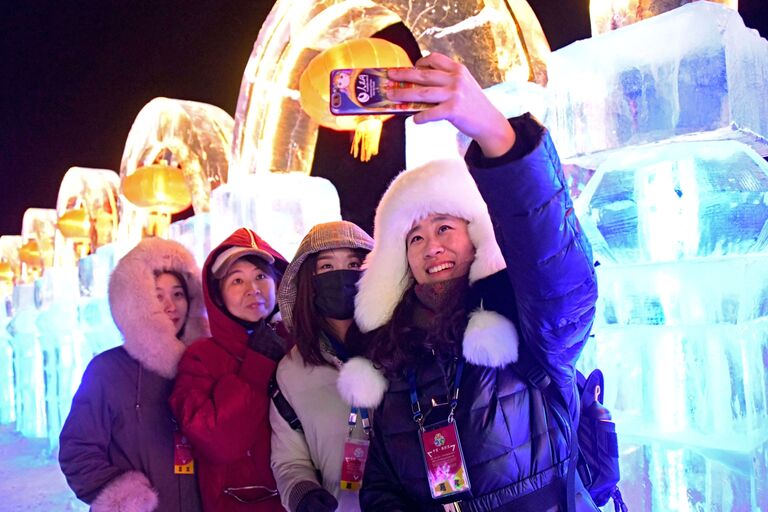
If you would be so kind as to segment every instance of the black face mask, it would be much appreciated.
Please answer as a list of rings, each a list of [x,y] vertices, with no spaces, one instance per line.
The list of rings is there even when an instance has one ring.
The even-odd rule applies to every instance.
[[[354,312],[354,299],[357,291],[356,284],[360,277],[361,272],[357,270],[336,270],[312,276],[315,293],[314,303],[319,313],[325,317],[341,320],[352,319]]]

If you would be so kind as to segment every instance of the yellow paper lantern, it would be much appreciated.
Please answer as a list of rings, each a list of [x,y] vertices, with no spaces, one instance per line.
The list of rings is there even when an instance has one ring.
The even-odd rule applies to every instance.
[[[8,283],[13,283],[15,275],[11,265],[8,261],[2,260],[4,261],[0,261],[0,281]]]
[[[299,88],[301,93],[300,102],[305,113],[322,126],[339,131],[356,131],[351,151],[357,158],[359,153],[361,161],[368,161],[370,157],[377,154],[383,121],[389,119],[392,115],[362,116],[335,116],[330,113],[329,105],[330,97],[330,73],[333,69],[387,67],[410,67],[412,64],[405,50],[396,44],[377,38],[363,38],[349,40],[323,51],[310,61],[300,78]]]
[[[140,207],[144,207],[165,214],[173,214],[184,210],[191,205],[191,193],[184,177],[182,170],[162,163],[156,163],[151,165],[137,168],[133,173],[124,177],[121,186],[123,195],[132,203]]]
[[[69,210],[62,214],[58,219],[57,226],[62,235],[66,238],[86,238],[90,237],[91,221],[84,207]]]
[[[28,266],[37,268],[42,267],[43,263],[41,252],[38,244],[36,240],[32,239],[22,245],[19,251],[19,255],[20,261]]]

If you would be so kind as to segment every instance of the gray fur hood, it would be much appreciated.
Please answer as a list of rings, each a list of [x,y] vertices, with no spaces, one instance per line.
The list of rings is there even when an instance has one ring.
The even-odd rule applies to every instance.
[[[110,277],[108,294],[110,308],[114,321],[123,336],[125,350],[145,368],[169,379],[175,377],[179,360],[187,345],[199,338],[210,335],[202,297],[201,274],[191,253],[178,242],[155,238],[146,238],[124,256],[117,264]],[[173,270],[185,278],[189,298],[189,314],[182,339],[176,339],[176,331],[171,321],[165,314],[156,296],[155,285],[155,271]]]

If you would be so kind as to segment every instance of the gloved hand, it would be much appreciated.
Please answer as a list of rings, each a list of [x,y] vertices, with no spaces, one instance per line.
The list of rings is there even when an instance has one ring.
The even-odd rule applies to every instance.
[[[297,512],[332,512],[336,510],[338,506],[338,502],[333,495],[323,488],[319,488],[309,491],[299,502],[297,508]]]
[[[268,325],[262,320],[253,331],[247,340],[247,344],[249,348],[277,362],[285,355],[287,343]]]

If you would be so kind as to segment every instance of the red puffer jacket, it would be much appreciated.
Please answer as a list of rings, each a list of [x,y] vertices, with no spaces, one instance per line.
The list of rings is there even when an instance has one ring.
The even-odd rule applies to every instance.
[[[210,289],[212,281],[210,267],[218,254],[229,247],[255,245],[275,256],[275,267],[282,273],[287,265],[285,259],[251,231],[241,228],[210,253],[203,269],[203,289],[212,336],[195,342],[185,353],[179,364],[175,387],[170,399],[171,407],[183,431],[193,446],[204,510],[208,512],[283,511],[270,467],[270,439],[268,383],[276,368],[276,362],[246,347],[248,333],[246,328],[229,317],[211,298]]]

